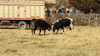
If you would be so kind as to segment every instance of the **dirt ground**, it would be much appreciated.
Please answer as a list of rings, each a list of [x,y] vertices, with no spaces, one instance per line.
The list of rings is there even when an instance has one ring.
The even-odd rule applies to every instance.
[[[43,35],[44,32],[42,31],[41,35],[39,37],[39,32],[37,29],[36,34],[37,35],[33,35],[32,37],[30,29],[24,30],[17,29],[16,27],[0,27],[0,56],[100,56],[100,27],[83,26],[75,26],[78,27],[80,29],[80,33],[76,28],[74,28],[74,32],[72,33],[67,29],[65,27],[65,34],[62,34],[62,30],[59,31],[58,34],[53,34],[52,31],[46,31],[46,35]]]

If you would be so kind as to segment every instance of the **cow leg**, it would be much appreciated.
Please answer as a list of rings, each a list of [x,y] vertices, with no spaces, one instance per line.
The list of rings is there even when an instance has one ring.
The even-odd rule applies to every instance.
[[[33,31],[34,29],[34,33],[35,35],[35,30],[37,29],[32,28],[31,31],[33,36]]]
[[[33,36],[33,29],[34,31],[33,25],[31,25],[31,30]]]
[[[59,30],[58,28],[56,34],[57,34]]]
[[[64,28],[62,28],[62,31],[64,35]]]
[[[72,33],[73,31],[73,27],[70,26],[69,28]]]
[[[71,32],[73,32],[73,25],[71,23],[70,28],[71,26]]]
[[[44,36],[46,32],[44,29]]]
[[[34,33],[35,35],[35,30],[38,28],[34,28]]]
[[[39,31],[39,36],[41,32],[41,28]]]
[[[33,34],[33,28],[31,28],[32,36]]]
[[[71,27],[69,25],[69,29],[71,32]]]
[[[34,35],[35,33],[35,28],[34,30]]]

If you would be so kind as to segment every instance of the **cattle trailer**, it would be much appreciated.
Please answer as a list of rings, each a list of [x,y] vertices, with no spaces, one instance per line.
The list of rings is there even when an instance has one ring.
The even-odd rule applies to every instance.
[[[0,25],[11,25],[18,26],[19,29],[26,29],[29,24],[30,26],[30,22],[33,18],[36,19],[40,19],[44,20],[45,18],[45,5],[44,1],[38,0],[34,1],[36,0],[0,0]]]

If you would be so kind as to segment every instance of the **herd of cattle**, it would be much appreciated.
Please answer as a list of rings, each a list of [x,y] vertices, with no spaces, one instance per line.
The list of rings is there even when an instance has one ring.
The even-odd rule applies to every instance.
[[[73,31],[73,19],[69,18],[64,18],[57,21],[57,22],[51,25],[49,24],[44,20],[37,19],[33,19],[31,23],[32,25],[31,32],[32,30],[32,36],[33,34],[33,30],[35,35],[36,28],[37,29],[39,29],[39,36],[41,34],[41,30],[45,31],[44,32],[44,36],[46,32],[46,29],[50,31],[52,28],[54,33],[56,29],[58,31],[55,33],[58,33],[59,29],[62,29],[63,35],[64,33],[64,27],[68,27],[71,31],[72,33]]]

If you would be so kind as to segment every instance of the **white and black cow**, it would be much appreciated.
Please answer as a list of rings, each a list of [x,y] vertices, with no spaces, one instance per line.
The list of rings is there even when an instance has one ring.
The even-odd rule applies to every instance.
[[[63,32],[64,35],[64,27],[68,27],[71,31],[72,33],[73,31],[73,19],[69,18],[65,18],[58,20],[53,26],[53,31],[54,33],[56,29],[58,31],[56,32],[57,34],[60,28],[61,28]]]
[[[40,36],[41,30],[44,30],[44,34],[45,36],[46,29],[50,31],[51,29],[51,25],[49,25],[46,21],[38,19],[33,19],[31,25],[32,23],[32,29],[31,27],[32,34],[33,36],[33,31],[34,29],[34,33],[35,35],[35,30],[38,29],[39,29],[39,34]]]

